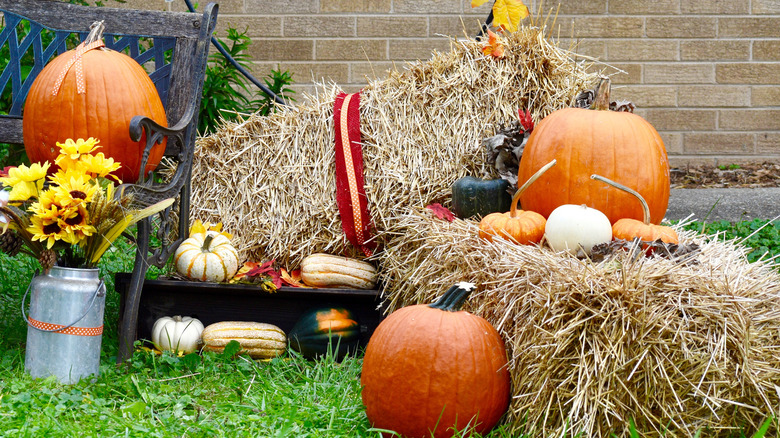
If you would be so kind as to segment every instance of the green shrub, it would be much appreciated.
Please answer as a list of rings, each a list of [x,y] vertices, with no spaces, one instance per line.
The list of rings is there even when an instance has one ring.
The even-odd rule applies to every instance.
[[[222,120],[234,120],[243,115],[258,112],[262,115],[268,115],[274,108],[273,99],[260,90],[253,93],[250,81],[238,70],[220,53],[211,53],[207,70],[199,116],[198,132],[203,135],[216,131]],[[228,53],[245,69],[250,70],[250,63],[251,57],[245,52],[251,44],[251,40],[245,31],[239,32],[234,28],[227,28],[227,42],[219,40]],[[295,92],[287,87],[292,83],[292,75],[287,71],[272,70],[270,74],[264,81],[268,88],[276,94],[284,97],[288,100],[294,100],[289,95]]]

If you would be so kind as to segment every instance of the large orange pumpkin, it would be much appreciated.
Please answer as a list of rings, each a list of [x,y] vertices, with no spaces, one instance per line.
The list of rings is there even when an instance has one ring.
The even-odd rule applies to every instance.
[[[163,126],[167,126],[165,111],[155,86],[141,66],[127,55],[102,47],[102,24],[95,26],[83,45],[89,48],[85,52],[82,46],[59,55],[48,64],[34,80],[25,103],[23,115],[23,138],[27,154],[31,162],[53,162],[60,152],[56,143],[71,139],[95,137],[100,140],[101,152],[119,162],[122,166],[115,174],[124,181],[136,181],[139,173],[146,136],[138,142],[133,142],[129,136],[129,125],[132,118],[138,115],[146,116]],[[153,170],[159,162],[164,152],[165,142],[153,148],[148,160],[146,172]]]
[[[456,430],[475,425],[474,431],[484,434],[495,426],[508,407],[510,396],[510,383],[505,346],[498,332],[485,319],[459,309],[474,286],[468,282],[451,287],[435,304],[407,306],[391,314],[377,327],[370,340],[364,356],[361,380],[363,387],[362,396],[368,418],[374,427],[392,430],[405,437],[451,437]]]
[[[594,173],[622,183],[640,193],[649,204],[652,223],[658,224],[664,217],[668,204],[670,187],[669,164],[663,141],[650,123],[634,113],[609,111],[609,80],[605,78],[599,85],[593,109],[567,108],[555,111],[544,118],[537,124],[529,138],[520,162],[518,177],[520,181],[526,180],[540,167],[555,158],[559,163],[543,176],[520,197],[522,209],[535,211],[546,217],[558,206],[566,204],[583,204],[604,212],[612,223],[622,218],[643,219],[643,211],[633,196],[590,179]]]

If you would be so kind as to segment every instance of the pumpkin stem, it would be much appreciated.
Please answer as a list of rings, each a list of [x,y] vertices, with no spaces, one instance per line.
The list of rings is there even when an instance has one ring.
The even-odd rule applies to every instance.
[[[610,93],[611,83],[609,77],[602,77],[596,89],[596,94],[592,103],[590,109],[603,111],[605,110],[609,110],[610,100]]]
[[[449,288],[436,302],[429,305],[429,307],[445,311],[450,311],[452,312],[459,311],[467,298],[476,287],[473,283],[461,282]]]
[[[646,225],[650,224],[650,212],[649,207],[645,199],[636,191],[623,185],[609,179],[596,174],[592,174],[591,179],[598,180],[630,194],[637,198],[640,202],[642,206],[644,218],[643,222]]]
[[[210,245],[215,235],[210,233],[208,233],[205,238],[203,244],[201,248],[203,252],[208,252],[210,247]]]
[[[103,20],[97,21],[93,23],[90,27],[90,32],[82,44],[86,45],[98,41],[102,40],[103,36],[103,33],[105,29],[104,21]]]
[[[519,201],[520,197],[524,191],[540,177],[557,163],[557,159],[554,159],[548,163],[541,168],[526,181],[516,192],[513,197],[510,209],[510,217],[515,217],[517,209],[517,205]]]

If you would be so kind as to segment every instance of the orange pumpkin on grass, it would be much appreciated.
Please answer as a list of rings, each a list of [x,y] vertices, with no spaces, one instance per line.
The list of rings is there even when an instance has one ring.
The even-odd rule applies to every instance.
[[[435,304],[407,306],[396,311],[383,320],[372,335],[364,356],[361,380],[363,387],[362,396],[368,419],[375,427],[394,431],[405,437],[449,437],[467,426],[474,426],[474,432],[484,434],[494,427],[507,409],[510,398],[510,383],[505,345],[496,329],[484,319],[468,312],[459,310],[474,286],[470,283],[460,283],[450,288]]]

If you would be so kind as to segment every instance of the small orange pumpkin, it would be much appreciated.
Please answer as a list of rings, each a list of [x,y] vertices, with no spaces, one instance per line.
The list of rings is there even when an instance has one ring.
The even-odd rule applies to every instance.
[[[644,220],[642,221],[630,218],[622,218],[616,221],[612,226],[613,238],[618,239],[631,240],[638,238],[643,241],[655,241],[659,239],[666,243],[671,243],[675,244],[679,243],[679,238],[677,233],[672,227],[651,224],[649,206],[643,197],[636,191],[616,182],[602,176],[594,174],[591,178],[605,183],[609,185],[632,195],[638,199],[641,203],[644,215]]]
[[[532,244],[541,242],[544,235],[546,220],[542,215],[534,211],[517,210],[517,205],[522,193],[544,173],[556,164],[556,160],[552,160],[533,175],[519,188],[513,197],[509,213],[491,213],[484,217],[479,223],[479,236],[490,241],[497,235],[519,244]]]

